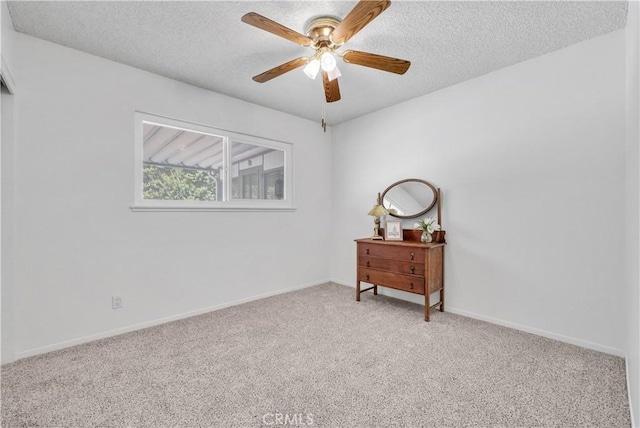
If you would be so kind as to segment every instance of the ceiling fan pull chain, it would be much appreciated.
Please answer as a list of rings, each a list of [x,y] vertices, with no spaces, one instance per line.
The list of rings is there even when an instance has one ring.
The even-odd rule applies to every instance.
[[[324,100],[323,99],[322,106],[322,118],[321,125],[323,129],[323,133],[324,131],[326,134],[326,129],[327,123],[325,119],[325,108],[326,104]]]

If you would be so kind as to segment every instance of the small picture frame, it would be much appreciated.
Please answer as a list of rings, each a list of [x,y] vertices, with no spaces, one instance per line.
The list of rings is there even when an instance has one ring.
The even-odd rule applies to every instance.
[[[403,241],[403,234],[402,223],[399,221],[386,221],[385,230],[385,240],[396,241]]]

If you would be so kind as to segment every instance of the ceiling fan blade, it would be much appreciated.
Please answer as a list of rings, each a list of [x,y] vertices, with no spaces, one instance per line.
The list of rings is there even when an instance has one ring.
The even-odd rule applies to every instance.
[[[304,57],[300,57],[280,65],[262,73],[253,77],[253,80],[259,83],[263,83],[306,64],[308,63],[308,58]]]
[[[344,52],[343,56],[344,62],[360,65],[398,74],[403,74],[407,71],[411,64],[410,61],[364,52],[349,50]]]
[[[303,46],[312,46],[313,42],[310,38],[301,34],[265,17],[253,12],[250,12],[242,16],[241,20],[245,23],[269,32]]]
[[[322,71],[323,83],[325,94],[326,101],[329,103],[338,101],[341,99],[339,87],[338,83],[338,79],[333,79],[335,80],[329,81],[327,72]]]
[[[369,23],[390,6],[390,0],[361,0],[332,32],[330,37],[332,42],[337,45],[341,45],[345,43]]]

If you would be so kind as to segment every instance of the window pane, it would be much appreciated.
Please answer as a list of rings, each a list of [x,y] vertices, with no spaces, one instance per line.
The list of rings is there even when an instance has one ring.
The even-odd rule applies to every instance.
[[[231,145],[232,199],[260,199],[281,200],[285,199],[285,187],[284,166],[285,154],[282,150],[234,141]]]
[[[269,199],[282,200],[284,197],[284,168],[279,168],[265,173],[265,199]]]
[[[182,121],[140,112],[135,112],[135,195],[132,211],[193,211],[200,210],[215,211],[294,210],[292,174],[293,144],[211,127],[206,125]]]
[[[143,199],[160,200],[188,200],[211,201],[222,200],[223,195],[222,170],[224,137],[195,132],[151,123],[143,123]]]

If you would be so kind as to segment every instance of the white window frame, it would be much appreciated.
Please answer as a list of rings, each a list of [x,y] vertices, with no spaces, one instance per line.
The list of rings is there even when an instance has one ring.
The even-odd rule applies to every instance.
[[[164,117],[142,112],[135,112],[134,117],[135,124],[134,141],[135,145],[134,200],[131,211],[295,211],[293,193],[293,145],[289,143],[241,133],[220,129],[205,125]],[[143,198],[143,123],[148,123],[222,137],[223,141],[224,175],[224,188],[223,193],[225,200],[221,201],[160,200],[149,200]],[[233,142],[250,144],[284,151],[284,170],[285,174],[284,193],[284,200],[267,200],[263,199],[241,200],[225,199],[231,196],[231,169],[230,146]]]

